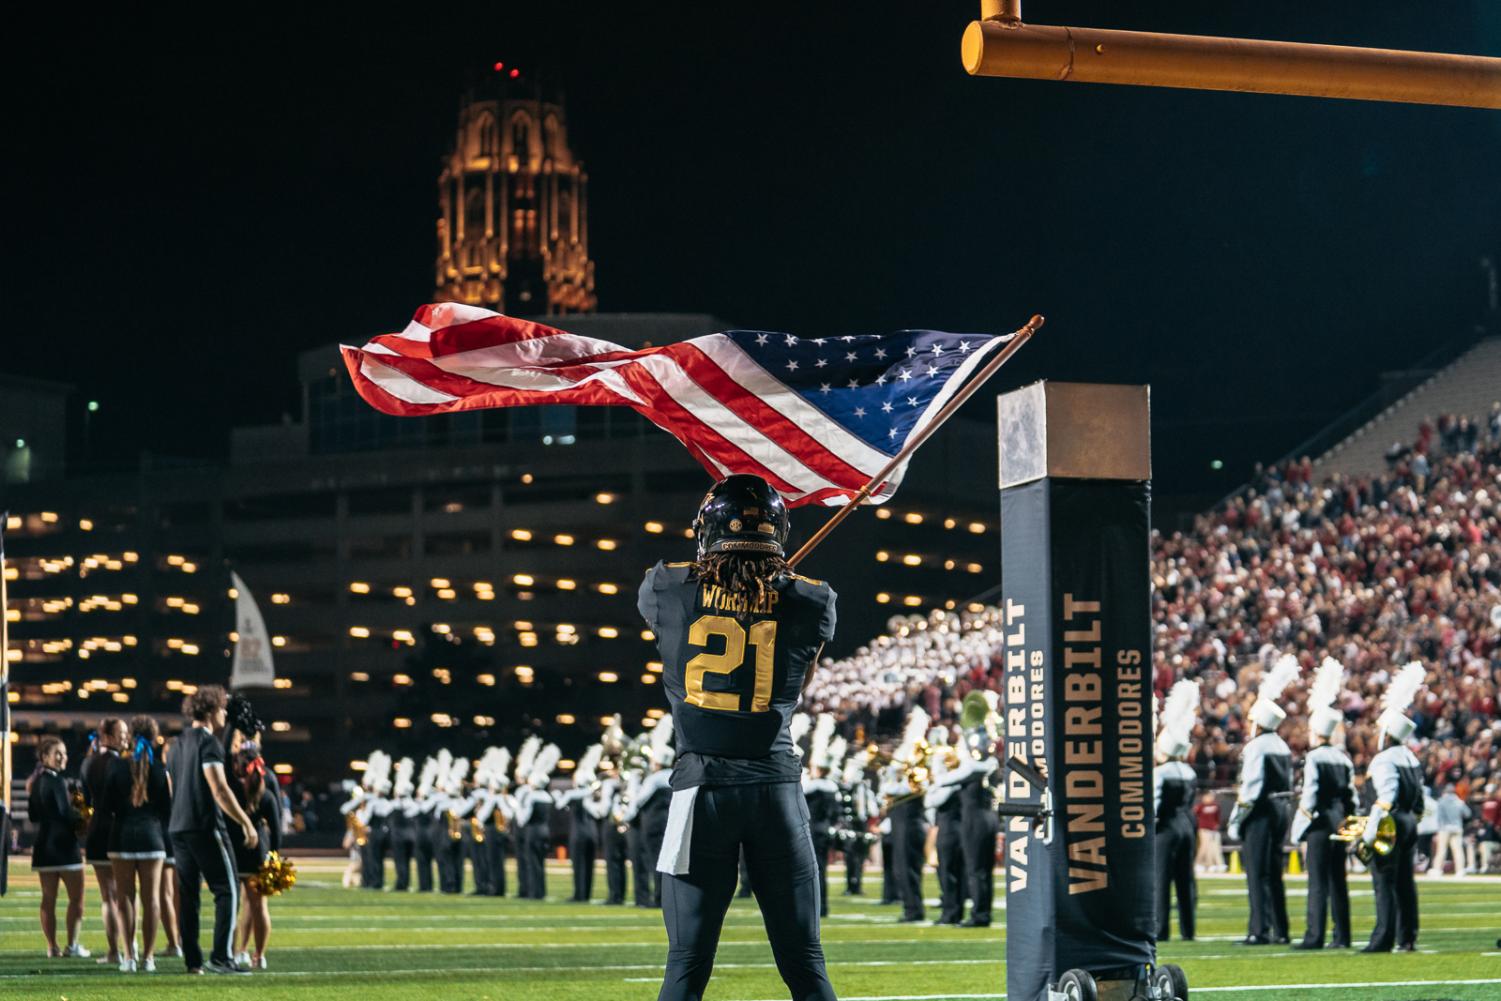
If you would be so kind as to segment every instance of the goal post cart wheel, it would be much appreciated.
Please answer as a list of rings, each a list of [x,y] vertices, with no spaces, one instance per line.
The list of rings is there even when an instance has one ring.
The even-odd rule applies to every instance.
[[[1189,1001],[1189,990],[1186,975],[1179,966],[1172,964],[1163,964],[1156,967],[1150,975],[1151,995],[1152,1001]]]
[[[1089,972],[1078,969],[1069,969],[1058,978],[1056,989],[1050,991],[1051,998],[1061,1001],[1099,1001],[1098,989],[1094,978]]]

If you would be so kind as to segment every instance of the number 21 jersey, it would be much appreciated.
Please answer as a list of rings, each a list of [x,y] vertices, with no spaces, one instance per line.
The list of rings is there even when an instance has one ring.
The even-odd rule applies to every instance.
[[[762,604],[694,578],[690,564],[658,564],[647,572],[638,596],[638,608],[654,634],[663,661],[663,683],[672,709],[677,753],[672,788],[798,779],[802,770],[787,729],[818,649],[834,635],[836,594],[826,583],[788,573],[775,580]]]

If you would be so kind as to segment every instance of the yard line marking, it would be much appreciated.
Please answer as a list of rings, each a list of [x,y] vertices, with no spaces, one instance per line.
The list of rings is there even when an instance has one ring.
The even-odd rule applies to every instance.
[[[1418,980],[1338,983],[1314,983],[1246,986],[1192,987],[1193,993],[1228,993],[1291,990],[1312,990],[1425,986],[1491,985],[1501,983],[1501,978],[1450,980]]]

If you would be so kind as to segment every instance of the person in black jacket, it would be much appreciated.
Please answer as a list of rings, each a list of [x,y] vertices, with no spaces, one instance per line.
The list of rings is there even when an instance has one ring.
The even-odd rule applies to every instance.
[[[271,927],[268,898],[260,893],[252,880],[271,851],[281,851],[281,812],[277,792],[273,791],[274,779],[267,780],[266,766],[256,741],[244,738],[234,756],[232,787],[243,809],[254,823],[258,832],[258,841],[252,846],[236,845],[235,865],[243,893],[242,917],[236,928],[236,960],[240,968],[267,969],[265,953]],[[255,950],[253,955],[248,951],[253,937]]]
[[[92,815],[84,837],[84,860],[93,868],[101,897],[101,914],[108,946],[106,962],[117,965],[121,959],[119,947],[123,940],[119,933],[119,907],[116,900],[114,870],[108,853],[110,844],[109,813],[104,807],[105,787],[110,773],[127,738],[124,720],[114,717],[102,718],[93,738],[91,748],[80,766],[80,777]]]
[[[27,783],[29,817],[38,828],[32,852],[32,870],[38,874],[41,891],[40,922],[50,957],[89,957],[89,951],[78,942],[83,917],[84,865],[76,828],[80,821],[62,773],[67,764],[67,749],[60,738],[49,736],[41,739],[38,746],[38,768]],[[65,887],[68,899],[66,913],[67,947],[58,948],[55,907],[60,882]]]
[[[166,854],[166,828],[171,808],[170,786],[165,768],[156,758],[155,749],[159,731],[155,719],[141,714],[130,721],[129,756],[115,759],[106,784],[104,808],[109,812],[110,837],[109,854],[113,865],[123,948],[120,960],[120,972],[135,972],[138,960],[133,951],[137,924],[137,886],[139,890],[139,908],[142,948],[139,964],[143,972],[155,972],[155,945],[159,923],[160,886]]]

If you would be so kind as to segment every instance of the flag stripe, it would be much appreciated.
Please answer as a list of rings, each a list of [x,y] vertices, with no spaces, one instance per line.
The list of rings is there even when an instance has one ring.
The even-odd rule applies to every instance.
[[[730,331],[640,350],[451,302],[422,307],[402,332],[376,336],[362,348],[343,347],[343,357],[357,391],[377,410],[404,417],[498,407],[546,404],[628,406],[675,436],[715,478],[734,472],[761,475],[783,492],[790,503],[846,504],[917,435],[1007,338],[916,330],[878,336],[803,339],[764,331]],[[868,497],[873,504],[893,495],[905,472],[905,458]]]

